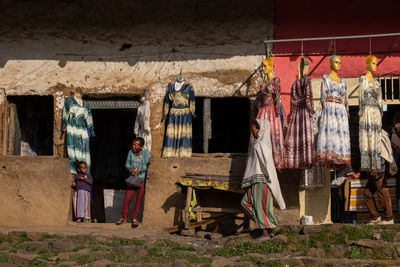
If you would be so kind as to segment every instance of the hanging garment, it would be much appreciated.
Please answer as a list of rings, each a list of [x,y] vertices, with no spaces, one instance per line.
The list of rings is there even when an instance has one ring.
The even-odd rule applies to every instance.
[[[282,196],[278,178],[272,157],[272,149],[270,135],[271,126],[268,120],[260,119],[256,119],[260,126],[260,129],[257,137],[254,141],[250,149],[244,176],[242,183],[242,188],[247,188],[257,183],[263,183],[267,184],[278,204],[281,210],[285,210],[286,206]]]
[[[91,111],[91,109],[87,101],[83,101],[83,106],[79,105],[74,98],[66,97],[64,105],[62,123],[62,129],[66,131],[66,136],[67,150],[70,163],[70,172],[76,174],[75,165],[76,160],[85,162],[87,166],[89,175],[90,173],[91,160],[90,157],[90,150],[89,137],[95,136]]]
[[[286,159],[285,166],[288,168],[300,168],[300,169],[312,167],[314,158],[314,143],[313,124],[312,113],[314,112],[313,105],[313,100],[311,83],[311,79],[307,76],[306,76],[299,80],[296,80],[291,89],[291,112],[289,116],[289,121],[288,132],[285,138],[285,143]]]
[[[165,98],[164,107],[164,113],[163,118],[165,118],[169,113],[165,139],[164,142],[163,157],[191,157],[192,151],[192,117],[195,117],[195,95],[191,85],[189,84],[184,84],[179,90],[175,90],[175,84],[169,84]],[[169,108],[171,103],[171,109]]]
[[[303,170],[301,182],[301,187],[308,190],[324,187],[326,182],[325,183],[325,178],[326,172],[325,167],[314,164],[310,169]],[[319,121],[322,109],[316,108],[314,113],[312,115],[312,124],[313,128],[312,128],[314,136],[314,140],[317,140],[318,136],[319,126]],[[314,141],[313,150],[314,150],[313,155],[313,160],[315,163],[315,152],[317,144]]]
[[[361,158],[361,170],[366,171],[376,171],[380,169],[381,163],[380,146],[382,127],[382,114],[383,116],[382,105],[381,88],[380,83],[376,81],[373,83],[368,80],[365,76],[361,76],[359,84],[359,143]]]
[[[271,127],[271,136],[273,156],[276,168],[284,168],[284,161],[285,151],[283,134],[281,116],[281,107],[280,86],[280,82],[279,78],[275,77],[272,81],[261,84],[259,93],[257,98],[258,108],[258,112],[257,119],[265,119],[269,120]]]
[[[348,109],[347,86],[345,80],[342,78],[340,84],[332,80],[329,75],[323,75],[321,86],[321,102],[324,107],[322,111],[320,119],[318,140],[317,147],[317,155],[316,159],[319,164],[331,168],[338,169],[347,167],[351,164],[350,141],[348,117]]]
[[[151,152],[152,139],[151,139],[150,118],[150,101],[146,100],[140,104],[137,111],[137,114],[134,127],[134,132],[137,137],[141,137],[145,140],[144,149],[146,149]]]

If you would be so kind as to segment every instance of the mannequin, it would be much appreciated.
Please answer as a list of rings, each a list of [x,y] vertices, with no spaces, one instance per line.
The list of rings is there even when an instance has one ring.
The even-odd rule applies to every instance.
[[[144,148],[151,152],[151,147],[152,143],[150,125],[150,102],[147,100],[146,95],[146,91],[145,89],[143,95],[140,100],[141,103],[138,108],[134,128],[134,132],[136,136],[144,138],[145,141]]]
[[[359,86],[359,142],[361,157],[361,170],[368,171],[377,171],[381,169],[381,160],[379,144],[380,144],[382,128],[382,114],[383,116],[382,105],[381,88],[379,83],[374,79],[373,74],[376,71],[378,62],[376,57],[372,56],[368,56],[366,59],[366,67],[367,71],[366,75],[360,77]]]
[[[174,83],[169,83],[164,102],[164,110],[163,119],[168,116],[168,121],[166,127],[166,133],[162,157],[191,157],[192,153],[192,121],[195,116],[195,95],[192,86],[184,81],[181,75]]]
[[[81,106],[83,106],[82,91],[80,88],[78,88],[73,92],[73,96],[77,103]]]
[[[90,106],[88,102],[82,99],[83,92],[81,88],[76,88],[73,93],[73,97],[66,97],[63,110],[62,126],[62,130],[66,132],[66,136],[67,150],[70,163],[70,167],[71,173],[76,174],[75,163],[77,161],[82,161],[86,163],[89,175],[91,170],[90,150],[89,137],[95,137],[92,115]]]
[[[328,168],[337,169],[347,168],[351,163],[350,148],[350,139],[348,117],[348,106],[347,85],[344,79],[341,79],[338,75],[341,65],[341,60],[339,56],[333,55],[330,59],[330,67],[331,71],[329,75],[323,75],[321,86],[321,102],[322,110],[320,119],[318,140],[317,147],[317,161],[319,164]]]
[[[296,80],[292,86],[291,91],[291,112],[289,116],[289,120],[288,133],[285,139],[285,151],[286,149],[285,166],[288,168],[296,168],[303,169],[312,167],[314,162],[314,146],[313,123],[312,115],[314,112],[311,79],[307,76],[309,63],[303,57],[299,63],[299,79]]]
[[[269,119],[271,126],[271,136],[273,156],[276,168],[284,168],[284,162],[285,148],[284,146],[282,121],[285,117],[285,115],[281,116],[283,111],[280,93],[280,79],[274,75],[273,70],[274,65],[273,58],[271,57],[262,61],[262,68],[264,75],[264,81],[260,86],[260,90],[257,97],[258,109],[257,119]]]

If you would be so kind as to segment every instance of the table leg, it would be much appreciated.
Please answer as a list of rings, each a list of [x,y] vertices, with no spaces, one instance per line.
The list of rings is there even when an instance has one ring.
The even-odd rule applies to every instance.
[[[193,189],[192,187],[188,187],[187,190],[186,200],[185,209],[185,221],[184,219],[185,225],[185,229],[189,229],[190,227],[190,212],[189,212],[191,200],[192,200],[192,195]]]

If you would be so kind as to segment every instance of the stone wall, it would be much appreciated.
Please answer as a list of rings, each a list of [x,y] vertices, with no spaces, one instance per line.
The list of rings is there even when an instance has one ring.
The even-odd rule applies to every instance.
[[[1,209],[0,223],[0,227],[21,226],[64,225],[71,219],[72,213],[71,209],[72,205],[70,182],[71,182],[71,177],[69,173],[69,165],[67,160],[51,157],[0,157],[0,211]]]

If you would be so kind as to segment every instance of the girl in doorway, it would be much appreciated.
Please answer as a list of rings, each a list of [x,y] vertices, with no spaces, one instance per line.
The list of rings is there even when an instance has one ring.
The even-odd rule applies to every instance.
[[[76,163],[76,169],[78,173],[75,177],[75,181],[73,184],[76,190],[73,198],[74,214],[76,222],[85,222],[90,223],[90,187],[93,183],[93,179],[91,175],[87,173],[87,164],[81,161]]]

